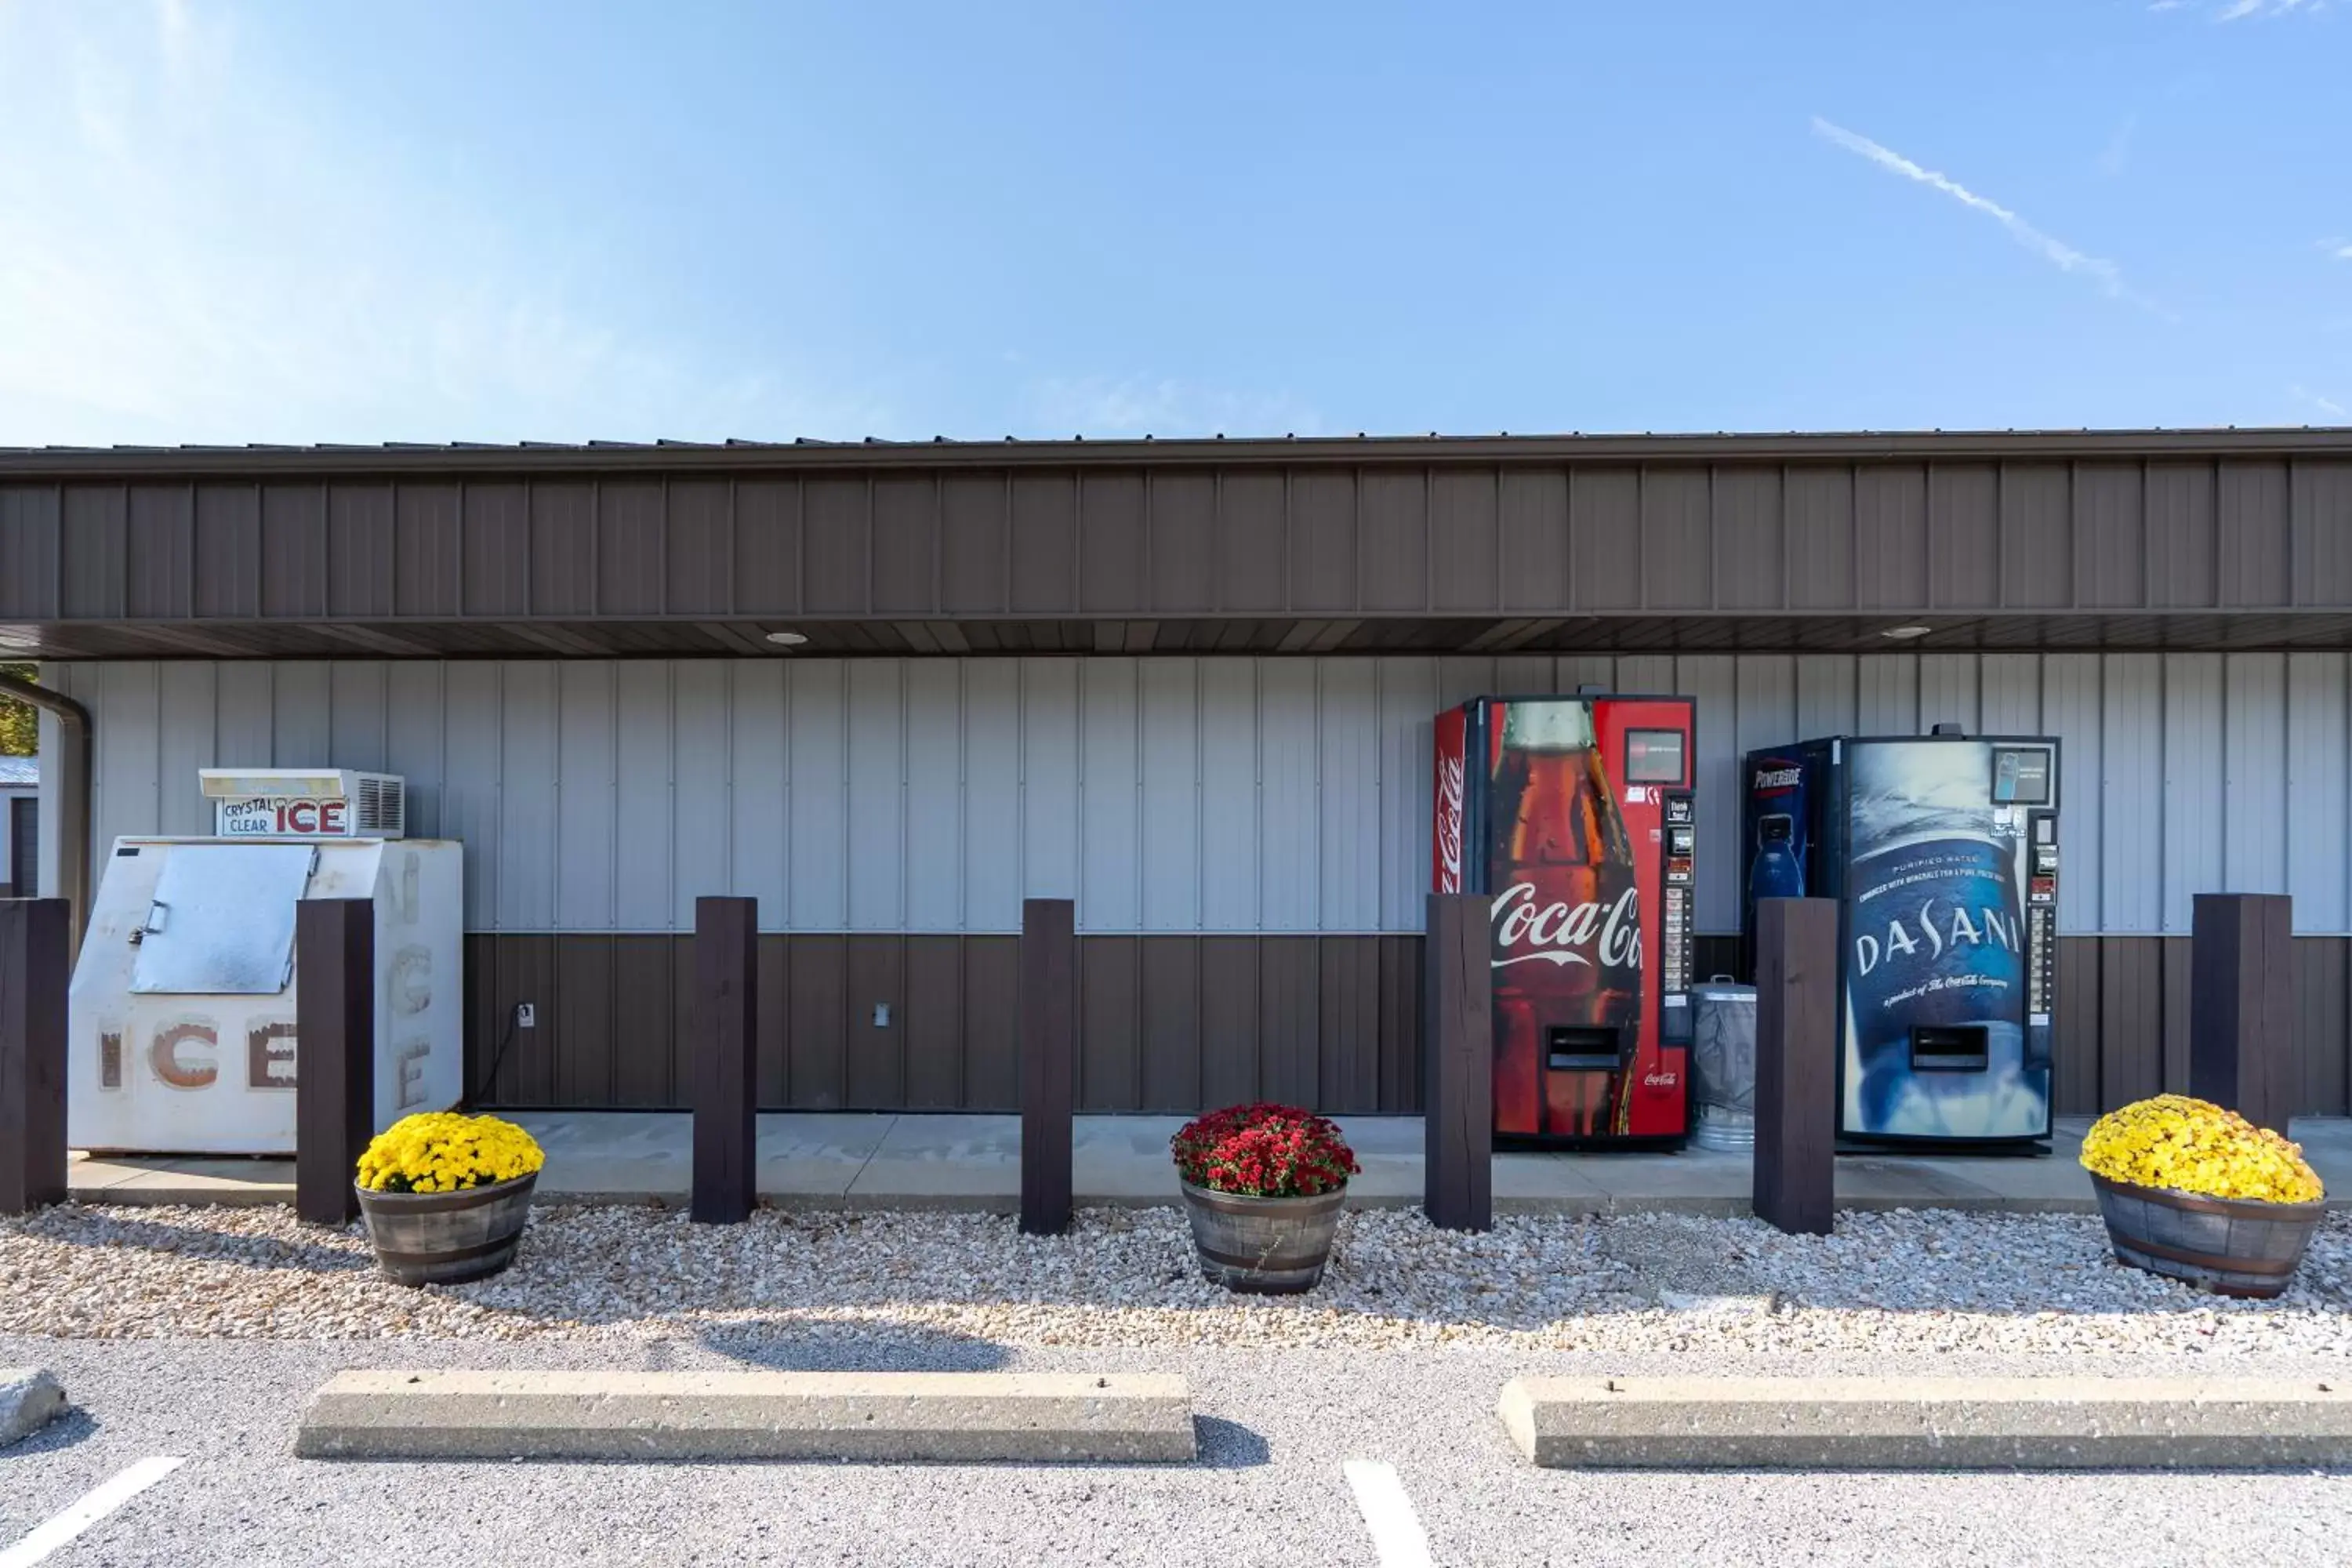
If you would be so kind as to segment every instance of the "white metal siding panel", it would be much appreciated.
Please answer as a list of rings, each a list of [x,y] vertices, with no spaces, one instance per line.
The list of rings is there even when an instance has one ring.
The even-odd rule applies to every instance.
[[[1737,660],[1737,685],[1735,751],[1743,756],[1749,751],[1806,738],[1798,732],[1796,660],[1785,656],[1746,656]],[[1733,810],[1743,796],[1735,794]]]
[[[1937,723],[1956,723],[1970,735],[1985,732],[1979,721],[1978,658],[1972,655],[1935,654],[1919,656],[1917,727],[1929,733]]]
[[[1623,656],[1616,660],[1614,691],[1630,696],[1677,694],[1682,690],[1676,684],[1675,660],[1670,656]]]
[[[1601,691],[1616,689],[1618,676],[1615,658],[1611,656],[1561,656],[1555,660],[1555,689],[1563,694],[1576,694],[1581,686],[1591,685]]]
[[[2281,653],[2227,655],[2224,744],[2227,892],[2283,892],[2287,889],[2285,658]]]
[[[2102,799],[2101,885],[2095,928],[2108,932],[2157,932],[2162,930],[2163,782],[2163,670],[2158,655],[2116,655],[2105,658],[2100,774],[2088,773],[2068,748],[2062,748],[2061,818],[2067,843],[2062,849],[2062,880],[2082,873],[2071,863],[2079,837],[2067,828],[2076,799],[2095,794]]]
[[[2102,777],[2102,672],[2100,657],[2095,655],[2050,656],[2045,671],[2043,716],[2045,731],[2060,738],[2062,764],[2070,776],[2095,781]],[[2097,931],[2103,879],[2103,811],[2096,788],[2067,794],[2062,807],[2062,870],[2059,900],[2059,927],[2064,933]]]
[[[907,705],[902,681],[903,663],[885,660],[859,660],[849,663],[848,927],[858,931],[904,930],[906,801],[904,748]]]
[[[975,931],[1018,931],[1020,925],[1022,893],[1021,668],[1017,660],[975,660],[964,665],[964,749],[967,786],[961,805],[964,866],[965,930]]]
[[[1257,662],[1244,658],[1210,658],[1201,662],[1202,778],[1202,924],[1210,931],[1249,931],[1259,928],[1259,858]]]
[[[1865,736],[1897,736],[1920,732],[1917,700],[1917,660],[1915,655],[1873,655],[1860,657],[1857,662],[1857,720],[1853,733]]]
[[[1796,704],[1793,739],[1803,740],[1856,732],[1858,661],[1843,656],[1805,656],[1796,658]]]
[[[1713,802],[1737,802],[1738,795],[1739,756],[1736,660],[1728,656],[1698,656],[1677,659],[1675,691],[1695,698],[1697,741],[1694,778],[1697,799]],[[1696,919],[1698,931],[1737,931],[1739,922],[1739,878],[1737,870],[1738,827],[1737,809],[1717,809],[1699,811],[1699,861]],[[1651,853],[1649,846],[1636,846],[1636,853]]]
[[[1328,658],[1316,661],[1318,680],[1319,815],[1319,929],[1328,931],[1368,931],[1381,929],[1382,778],[1377,669],[1371,661],[1360,658]]]
[[[208,835],[215,827],[213,804],[200,793],[198,770],[214,765],[215,729],[218,666],[209,663],[175,661],[159,666],[159,690],[162,721],[159,741],[159,832],[173,835]]]
[[[1493,695],[1549,695],[1558,689],[1556,662],[1552,657],[1546,655],[1506,655],[1494,659]]]
[[[561,931],[610,931],[616,926],[614,837],[617,828],[616,786],[618,702],[614,663],[567,661],[558,665],[559,698],[555,857],[554,926]]]
[[[962,661],[915,660],[906,668],[906,882],[907,917],[909,930],[940,932],[961,931],[965,926],[962,792],[963,763]]]
[[[712,887],[677,889],[691,930],[691,900],[699,894],[720,892],[757,900],[760,925],[779,930],[800,921],[793,901],[792,872],[797,845],[787,822],[797,795],[794,762],[787,743],[789,704],[787,683],[793,668],[781,662],[742,662],[729,667],[729,737],[726,779],[729,842],[726,880]]]
[[[295,662],[278,665],[273,690],[273,765],[284,767],[317,767],[324,764],[332,752],[331,666],[319,662]]]
[[[501,667],[496,663],[467,661],[446,665],[444,687],[446,719],[441,832],[464,843],[465,920],[468,931],[501,930],[497,894],[500,837]]]
[[[386,769],[404,777],[405,792],[404,813],[410,837],[441,837],[445,741],[446,725],[442,689],[446,666],[438,662],[398,661],[386,667]]]
[[[788,755],[777,764],[789,797],[789,925],[796,931],[840,931],[848,920],[848,787],[847,689],[845,666],[840,660],[791,664],[787,710]],[[739,771],[734,781],[738,803],[757,798],[766,785],[761,781],[748,779]],[[742,704],[747,694],[739,684],[737,701]],[[738,843],[736,858],[740,862],[745,847]],[[739,713],[736,728],[740,734],[745,722]]]
[[[1023,826],[1023,897],[1076,900],[1078,890],[1079,802],[1077,796],[1078,716],[1076,660],[1033,658],[1022,661]]]
[[[1438,702],[1433,711],[1457,707],[1475,697],[1498,694],[1495,675],[1495,660],[1475,656],[1444,656],[1437,660]]]
[[[272,765],[272,718],[277,665],[257,661],[233,661],[218,666],[215,725],[215,765],[228,767],[260,767]]]
[[[1983,733],[2028,736],[2042,733],[2041,716],[2041,658],[2034,655],[1985,655],[1979,661],[1980,721]]]
[[[675,816],[671,825],[673,883],[668,890],[672,930],[692,931],[696,897],[732,888],[730,775],[730,687],[729,665],[715,661],[688,660],[671,666],[671,686]],[[762,909],[762,925],[780,929],[790,917],[787,908]]]
[[[1258,895],[1260,918],[1265,930],[1301,931],[1318,930],[1319,847],[1316,670],[1312,660],[1274,658],[1258,667],[1258,738],[1261,859]]]
[[[163,721],[158,666],[144,662],[99,665],[99,698],[114,719],[95,758],[96,833],[93,850],[101,855],[115,837],[152,831],[159,819]]]
[[[327,753],[333,766],[373,772],[385,772],[388,753],[386,664],[376,661],[335,661],[327,666],[330,679],[330,739]]]
[[[671,668],[667,661],[626,661],[615,667],[614,694],[619,743],[615,761],[616,803],[614,889],[616,928],[633,932],[671,930],[675,907],[672,873],[673,837],[677,817],[672,785],[674,747]],[[776,921],[782,910],[762,910],[762,923]]]
[[[558,717],[557,685],[559,664],[553,661],[517,661],[501,666],[504,694],[500,754],[500,827],[497,910],[501,930],[541,932],[552,929],[555,918]],[[281,714],[288,684],[281,680],[279,688]]]
[[[2352,926],[2351,856],[2347,856],[2347,656],[2338,653],[2294,654],[2287,658],[2287,794],[2288,890],[2294,900],[2294,917],[2297,931],[2339,932]]]
[[[1377,660],[1378,762],[1381,776],[1381,929],[1391,931],[1421,931],[1432,879],[1431,822],[1433,800],[1433,719],[1438,710],[1436,661],[1424,658],[1389,658]]]
[[[2187,936],[2195,895],[2221,892],[2221,655],[2178,652],[2164,657],[2164,930]]]
[[[1141,837],[1138,672],[1138,661],[1129,658],[1087,659],[1081,664],[1081,763],[1082,826],[1080,897],[1076,916],[1082,929],[1131,932],[1141,925]]]
[[[1140,872],[1141,929],[1158,931],[1191,931],[1202,925],[1202,863],[1201,710],[1198,663],[1188,659],[1139,660],[1138,680],[1140,712],[1141,820]]]

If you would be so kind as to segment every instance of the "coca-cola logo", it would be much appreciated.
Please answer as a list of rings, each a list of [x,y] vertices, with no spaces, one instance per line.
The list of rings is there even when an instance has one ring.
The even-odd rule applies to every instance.
[[[1456,891],[1462,887],[1465,760],[1458,753],[1440,756],[1438,797],[1435,835],[1442,878],[1440,891]]]
[[[1494,900],[1495,941],[1505,955],[1492,958],[1492,967],[1500,968],[1528,962],[1543,962],[1558,966],[1593,965],[1595,948],[1601,966],[1639,968],[1643,958],[1637,889],[1628,887],[1605,911],[1597,900],[1572,906],[1562,900],[1538,906],[1533,884],[1519,881]]]
[[[1659,1072],[1654,1071],[1644,1075],[1643,1081],[1645,1088],[1674,1088],[1677,1081],[1677,1075],[1673,1072]]]

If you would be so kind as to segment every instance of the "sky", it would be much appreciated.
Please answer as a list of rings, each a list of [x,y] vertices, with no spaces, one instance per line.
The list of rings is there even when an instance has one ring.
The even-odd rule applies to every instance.
[[[2352,425],[2352,0],[1933,0],[1504,5],[741,4],[417,0],[366,7],[289,0],[0,0],[0,444],[1034,437]]]

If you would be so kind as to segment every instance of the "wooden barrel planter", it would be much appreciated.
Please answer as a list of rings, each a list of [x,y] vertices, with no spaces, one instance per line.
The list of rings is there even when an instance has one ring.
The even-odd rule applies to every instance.
[[[1345,1186],[1312,1196],[1264,1197],[1225,1194],[1184,1182],[1181,1184],[1204,1277],[1234,1291],[1268,1294],[1301,1292],[1314,1288],[1324,1273],[1345,1199]]]
[[[2218,1294],[2242,1298],[2273,1299],[2286,1289],[2324,1212],[2324,1203],[2290,1204],[2216,1198],[2114,1181],[2093,1173],[2092,1178],[2116,1256],[2122,1261]]]
[[[383,1271],[395,1281],[411,1286],[459,1283],[495,1275],[511,1263],[524,1228],[536,1180],[536,1172],[506,1181],[443,1194],[375,1192],[363,1187],[356,1189],[368,1233]]]

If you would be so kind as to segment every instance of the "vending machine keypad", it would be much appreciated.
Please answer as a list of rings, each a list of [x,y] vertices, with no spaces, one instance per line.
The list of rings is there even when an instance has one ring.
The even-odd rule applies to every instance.
[[[1663,1013],[1662,1037],[1672,1044],[1688,1042],[1691,1013],[1686,995],[1693,980],[1694,955],[1693,905],[1695,893],[1696,829],[1693,799],[1687,793],[1668,794],[1664,802],[1662,899],[1663,902],[1661,973]]]
[[[2027,1022],[2030,1033],[2038,1032],[2043,1043],[2047,1041],[2053,1005],[2058,859],[2054,813],[2036,812],[2030,816],[2026,910]],[[2044,1055],[2029,1047],[2029,1056]]]

